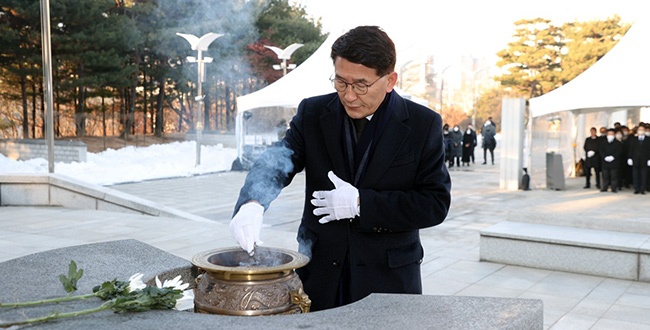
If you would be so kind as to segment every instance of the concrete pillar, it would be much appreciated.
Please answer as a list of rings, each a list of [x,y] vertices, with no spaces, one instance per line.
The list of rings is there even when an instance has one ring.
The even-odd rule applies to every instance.
[[[503,98],[502,103],[501,132],[500,151],[500,189],[510,190],[511,191],[519,189],[520,181],[523,174],[523,159],[525,122],[525,99],[521,98]]]

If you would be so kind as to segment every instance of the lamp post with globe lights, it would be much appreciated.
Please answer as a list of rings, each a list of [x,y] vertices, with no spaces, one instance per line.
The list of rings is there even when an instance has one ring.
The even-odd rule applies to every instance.
[[[194,119],[194,126],[196,137],[196,166],[199,166],[201,162],[201,142],[203,127],[204,127],[201,112],[203,105],[204,96],[202,92],[202,84],[205,80],[205,63],[211,63],[213,59],[210,57],[203,57],[203,51],[207,51],[210,44],[215,40],[224,34],[213,33],[211,32],[204,35],[200,38],[190,34],[176,33],[178,36],[182,37],[190,43],[191,49],[197,51],[197,57],[189,56],[187,58],[188,62],[198,64],[197,87],[197,96],[194,98],[197,103]]]

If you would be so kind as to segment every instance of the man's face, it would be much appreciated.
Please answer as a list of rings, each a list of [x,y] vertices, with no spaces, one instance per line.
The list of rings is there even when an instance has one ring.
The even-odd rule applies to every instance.
[[[600,131],[600,135],[602,136],[605,136],[607,134],[607,130],[606,129],[602,129],[601,127]]]
[[[595,137],[597,136],[597,132],[596,129],[591,129],[593,130],[590,130],[591,137]]]
[[[375,113],[375,112],[384,100],[386,94],[392,91],[397,79],[397,74],[393,72],[383,77],[378,76],[375,69],[369,68],[361,64],[353,63],[341,57],[337,57],[334,63],[335,73],[335,79],[340,79],[348,83],[360,83],[368,85],[374,83],[368,90],[366,94],[359,95],[353,91],[351,85],[343,92],[337,92],[348,116],[354,119],[361,119]]]

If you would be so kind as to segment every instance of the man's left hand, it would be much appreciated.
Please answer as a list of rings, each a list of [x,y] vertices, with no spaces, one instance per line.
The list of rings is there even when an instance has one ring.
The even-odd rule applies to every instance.
[[[315,191],[311,203],[316,207],[313,212],[314,215],[319,216],[324,215],[319,221],[322,225],[331,221],[345,219],[352,219],[359,215],[359,193],[357,188],[339,178],[331,171],[327,173],[329,178],[336,188],[328,191]]]

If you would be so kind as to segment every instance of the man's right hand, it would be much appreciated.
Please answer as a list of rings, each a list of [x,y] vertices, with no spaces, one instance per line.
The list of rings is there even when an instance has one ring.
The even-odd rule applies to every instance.
[[[629,166],[633,166],[633,161],[630,157],[627,161],[627,163]]]
[[[232,219],[229,226],[231,233],[242,249],[253,255],[255,245],[262,245],[263,243],[260,238],[261,227],[263,220],[264,207],[256,202],[250,202],[241,206],[239,210]]]
[[[587,151],[587,157],[589,158],[594,156],[595,155],[595,151],[591,150]]]

